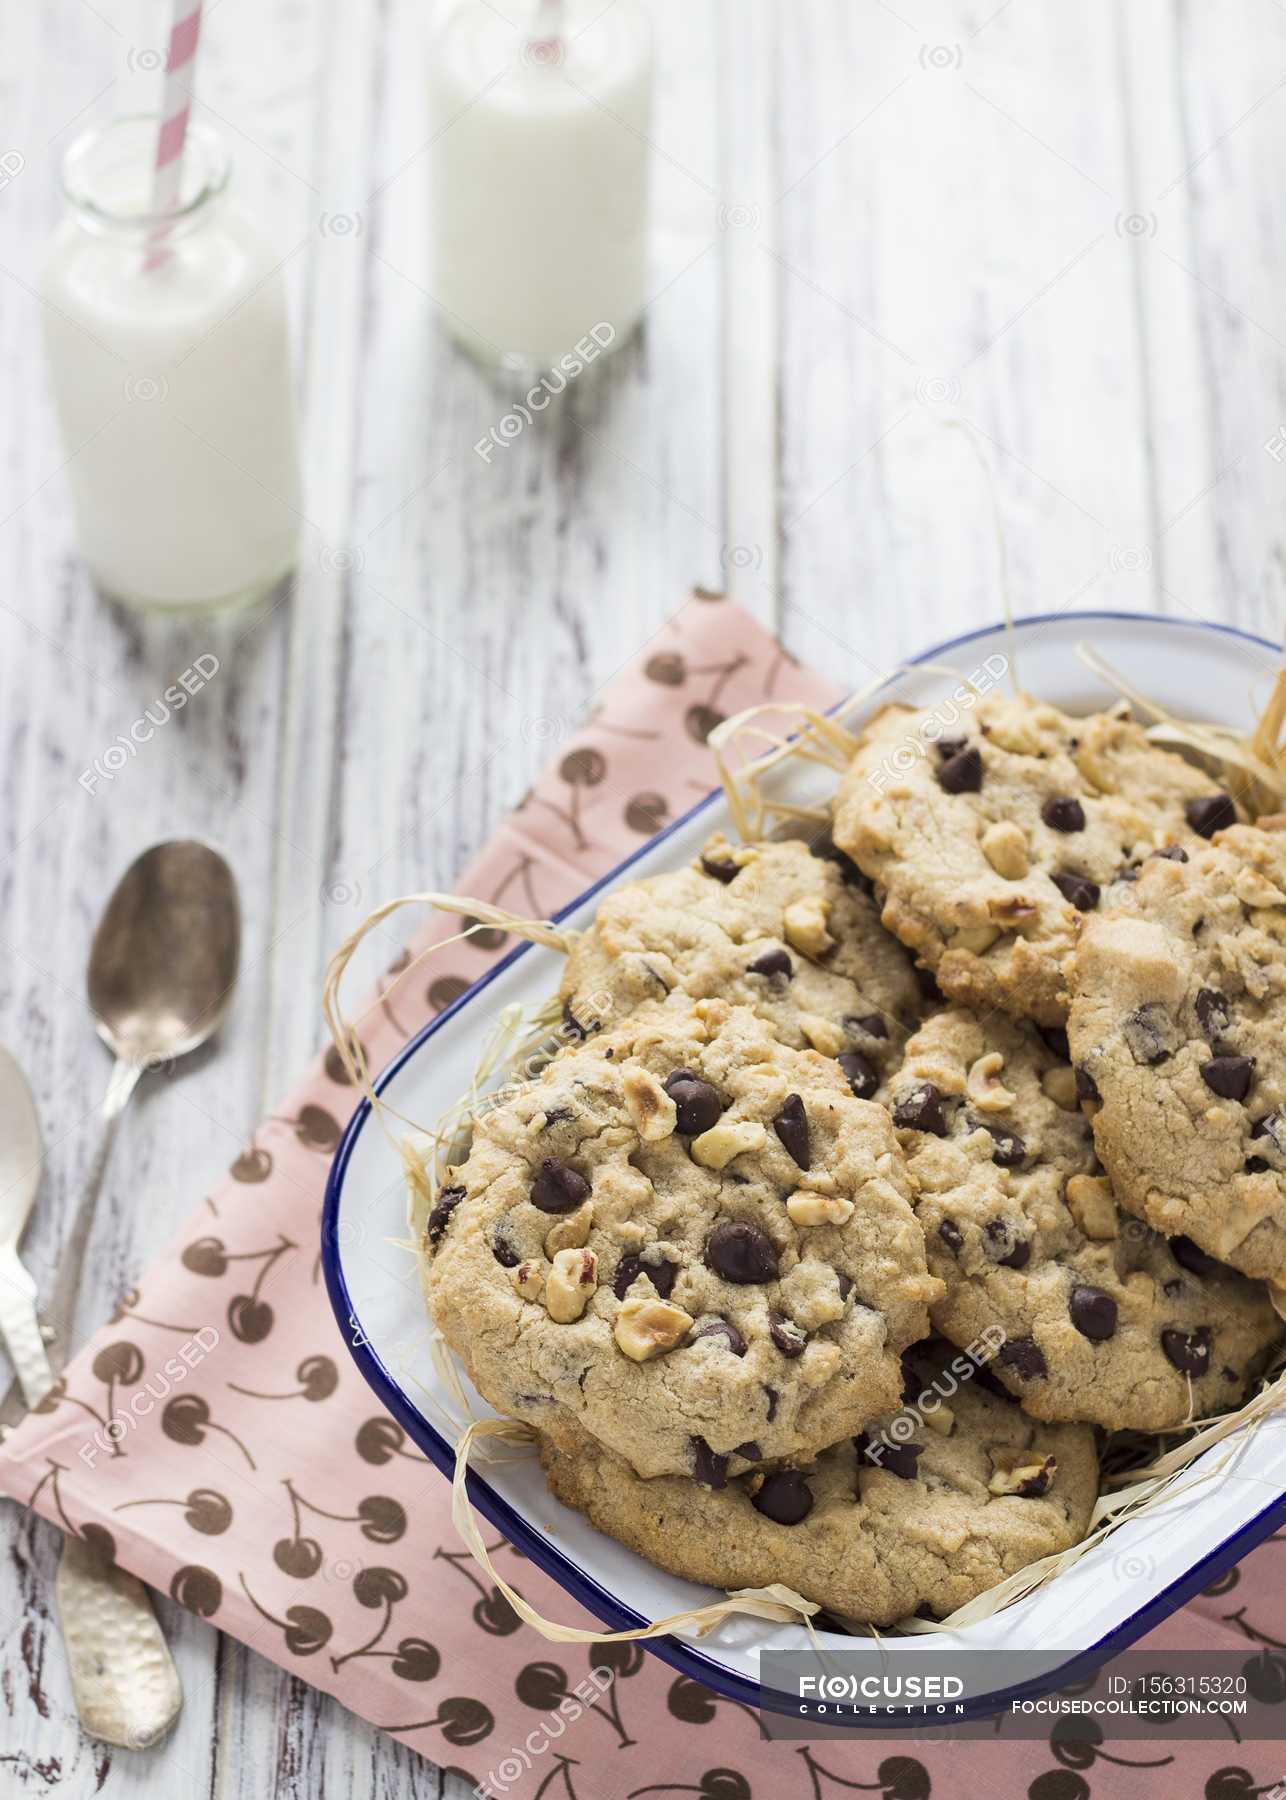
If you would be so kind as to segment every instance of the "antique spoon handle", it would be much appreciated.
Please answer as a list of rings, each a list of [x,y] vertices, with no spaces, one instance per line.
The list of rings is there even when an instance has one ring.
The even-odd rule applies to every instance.
[[[67,1536],[55,1587],[78,1715],[89,1734],[122,1748],[143,1749],[157,1742],[169,1730],[182,1706],[182,1692],[177,1672],[145,1587],[134,1577],[106,1560],[100,1551],[80,1538]]]
[[[40,1330],[36,1307],[36,1284],[21,1262],[13,1245],[0,1246],[0,1334],[11,1359],[27,1408],[35,1408],[52,1387],[55,1379]]]

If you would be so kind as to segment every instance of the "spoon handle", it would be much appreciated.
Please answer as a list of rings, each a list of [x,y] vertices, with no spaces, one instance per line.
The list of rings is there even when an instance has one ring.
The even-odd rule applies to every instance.
[[[53,1386],[55,1379],[40,1331],[36,1306],[37,1285],[20,1260],[13,1245],[0,1247],[0,1334],[9,1353],[27,1408],[35,1408]]]
[[[101,1108],[101,1118],[106,1123],[110,1123],[120,1114],[130,1098],[144,1071],[145,1064],[118,1058],[114,1065]]]
[[[145,1588],[136,1578],[107,1561],[99,1550],[77,1537],[67,1536],[57,1578],[57,1597],[78,1714],[87,1732],[102,1740],[128,1749],[143,1749],[157,1742],[169,1730],[183,1703],[178,1675]]]

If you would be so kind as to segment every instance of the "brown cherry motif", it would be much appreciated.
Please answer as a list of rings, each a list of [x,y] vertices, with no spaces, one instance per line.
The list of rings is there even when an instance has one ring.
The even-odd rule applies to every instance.
[[[337,1120],[324,1108],[312,1102],[303,1106],[294,1118],[270,1114],[273,1120],[293,1127],[297,1141],[306,1148],[328,1155],[332,1154],[339,1142],[341,1130]]]
[[[223,1240],[215,1236],[200,1237],[184,1247],[181,1258],[184,1267],[190,1271],[213,1279],[222,1277],[232,1263],[244,1262],[260,1264],[251,1292],[234,1295],[227,1305],[229,1327],[240,1341],[250,1344],[258,1343],[268,1336],[273,1326],[275,1315],[270,1305],[260,1298],[260,1290],[281,1257],[299,1246],[280,1234],[277,1245],[267,1249],[233,1253],[228,1251]]]
[[[181,1498],[159,1497],[141,1498],[121,1503],[113,1509],[117,1513],[139,1507],[163,1506],[183,1508],[185,1521],[190,1528],[204,1535],[221,1535],[229,1529],[234,1517],[232,1505],[224,1495],[211,1488],[197,1487]]]
[[[561,1702],[572,1697],[567,1670],[553,1661],[540,1660],[523,1666],[515,1680],[515,1693],[524,1705],[541,1712],[556,1713]],[[615,1681],[590,1710],[593,1715],[601,1717],[616,1731],[621,1749],[638,1742],[628,1735],[621,1721]],[[637,1663],[632,1656],[610,1660],[600,1655],[590,1661],[612,1667],[618,1677],[623,1673],[635,1673],[642,1664],[643,1652],[635,1645],[601,1645],[602,1650],[636,1652]]]
[[[178,1604],[204,1618],[211,1618],[222,1606],[223,1590],[219,1577],[211,1570],[201,1565],[186,1565],[175,1571],[169,1586],[170,1597]]]
[[[286,1648],[299,1657],[308,1656],[322,1650],[330,1640],[334,1625],[327,1615],[314,1607],[298,1604],[288,1607],[283,1617],[278,1617],[259,1602],[249,1588],[244,1575],[239,1573],[240,1584],[250,1603],[261,1617],[282,1630]]]
[[[931,1785],[929,1773],[917,1759],[902,1755],[894,1755],[883,1758],[878,1765],[876,1781],[869,1783],[860,1783],[840,1776],[823,1765],[806,1745],[797,1753],[811,1780],[815,1800],[821,1800],[832,1785],[845,1789],[866,1788],[881,1794],[881,1800],[929,1800]],[[739,1800],[738,1796],[730,1795],[727,1800]]]
[[[427,1461],[419,1451],[405,1449],[406,1435],[402,1427],[386,1413],[364,1420],[355,1437],[355,1447],[362,1460],[373,1466],[384,1466],[395,1456],[418,1462]]]
[[[359,1604],[370,1610],[382,1609],[383,1616],[377,1630],[362,1644],[338,1657],[331,1656],[332,1668],[337,1671],[348,1662],[360,1658],[379,1658],[389,1660],[392,1672],[402,1679],[417,1682],[432,1680],[439,1672],[441,1660],[436,1647],[423,1638],[408,1635],[399,1640],[395,1649],[383,1650],[379,1648],[388,1631],[396,1606],[408,1596],[409,1588],[405,1578],[399,1571],[384,1566],[359,1569],[353,1581],[353,1593]]]
[[[443,1012],[463,995],[471,984],[463,977],[451,975],[443,975],[436,978],[429,986],[426,997],[435,1014]]]
[[[141,1352],[135,1344],[125,1340],[118,1340],[104,1346],[95,1356],[91,1365],[93,1376],[106,1385],[104,1424],[112,1422],[115,1409],[115,1395],[118,1387],[134,1387],[142,1378],[145,1366]],[[120,1445],[124,1430],[109,1431],[110,1448],[113,1458],[126,1454]]]
[[[568,752],[558,764],[558,777],[570,790],[569,801],[565,806],[538,793],[533,798],[551,811],[566,825],[578,850],[587,850],[592,847],[581,826],[582,794],[601,785],[607,775],[608,763],[602,752],[592,746],[582,745]]]
[[[130,1319],[145,1326],[189,1337],[193,1336],[201,1327],[194,1324],[179,1324],[154,1319],[138,1312],[137,1307],[141,1296],[138,1288],[130,1288],[122,1297],[108,1323],[115,1325]]]
[[[338,1085],[347,1087],[352,1085],[352,1080],[339,1049],[338,1045],[332,1042],[326,1049],[323,1059],[323,1068],[328,1079]],[[364,1045],[356,1030],[350,1029],[347,1036],[348,1047],[353,1060],[359,1063],[366,1053]]]
[[[471,1746],[484,1740],[495,1727],[494,1716],[482,1702],[469,1697],[458,1696],[444,1700],[433,1717],[405,1723],[391,1722],[380,1724],[379,1729],[392,1733],[405,1735],[419,1730],[434,1728],[440,1729],[446,1742],[456,1747]],[[564,1763],[567,1759],[556,1756],[555,1763]],[[542,1796],[550,1791],[542,1782]],[[569,1789],[570,1800],[575,1800],[575,1794]]]
[[[241,1183],[256,1184],[267,1180],[272,1173],[273,1161],[270,1153],[264,1148],[252,1145],[240,1154],[231,1166],[230,1172],[233,1179]]]
[[[689,1677],[680,1676],[672,1684],[667,1695],[667,1708],[674,1717],[688,1724],[707,1724],[715,1721],[718,1705],[738,1707],[758,1723],[758,1716],[753,1709],[738,1701],[723,1698]]]
[[[174,1396],[162,1410],[161,1423],[163,1434],[173,1442],[188,1447],[196,1447],[202,1444],[207,1431],[218,1433],[233,1442],[242,1453],[251,1469],[257,1468],[254,1458],[241,1439],[228,1429],[214,1422],[207,1399],[193,1392]]]
[[[339,1372],[333,1360],[327,1356],[316,1354],[303,1359],[297,1366],[295,1373],[299,1386],[285,1392],[272,1393],[253,1390],[232,1382],[227,1384],[230,1389],[245,1396],[268,1400],[288,1400],[298,1398],[314,1403],[326,1400],[336,1391],[339,1381]]]
[[[439,1548],[434,1553],[434,1559],[443,1561],[472,1586],[479,1596],[472,1607],[472,1616],[476,1624],[489,1635],[509,1636],[520,1628],[521,1621],[501,1589],[484,1583],[477,1574],[471,1551],[449,1551]],[[489,1554],[494,1554],[509,1546],[502,1541],[487,1547]]]
[[[279,1540],[273,1548],[274,1561],[283,1572],[304,1579],[316,1573],[323,1560],[322,1547],[316,1540],[303,1534],[302,1516],[305,1512],[340,1523],[357,1523],[366,1541],[383,1545],[399,1541],[405,1532],[407,1523],[405,1511],[400,1502],[388,1496],[378,1495],[365,1496],[359,1503],[357,1513],[350,1515],[337,1514],[310,1501],[297,1490],[290,1478],[283,1480],[292,1507],[293,1529],[291,1537]]]
[[[669,817],[669,804],[664,796],[656,792],[644,792],[634,796],[627,804],[624,813],[625,824],[632,830],[643,836],[653,836],[664,827]]]

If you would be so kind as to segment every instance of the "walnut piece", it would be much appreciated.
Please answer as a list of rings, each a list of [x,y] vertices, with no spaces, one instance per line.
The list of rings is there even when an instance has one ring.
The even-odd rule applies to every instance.
[[[1021,1451],[1007,1448],[995,1448],[990,1452],[994,1470],[988,1484],[989,1492],[996,1495],[1010,1495],[1028,1498],[1039,1497],[1047,1492],[1057,1468],[1057,1458],[1052,1455],[1042,1456],[1038,1450]]]
[[[836,1057],[846,1048],[848,1040],[842,1028],[832,1021],[814,1013],[802,1013],[799,1018],[800,1029],[813,1049],[828,1057]]]
[[[589,1248],[560,1250],[554,1257],[545,1286],[545,1304],[551,1319],[559,1323],[571,1323],[582,1315],[597,1285],[598,1257]]]
[[[1016,1096],[1000,1082],[999,1076],[1005,1062],[1001,1052],[992,1050],[979,1057],[970,1067],[966,1080],[966,1092],[973,1105],[985,1112],[1003,1111],[1014,1103]]]
[[[1011,820],[993,822],[982,835],[981,846],[988,861],[997,874],[1006,879],[1021,879],[1029,873],[1030,862],[1026,837],[1021,828]]]
[[[813,961],[822,958],[834,947],[835,941],[827,929],[827,905],[820,896],[812,896],[787,905],[783,914],[783,929],[787,942]]]
[[[655,1076],[639,1065],[625,1067],[622,1076],[622,1088],[627,1109],[639,1135],[646,1142],[656,1142],[672,1135],[676,1127],[676,1106]]]
[[[1098,1241],[1111,1241],[1119,1235],[1119,1217],[1111,1186],[1107,1178],[1077,1174],[1068,1179],[1065,1192],[1066,1202],[1076,1224],[1087,1238]]]
[[[625,1355],[637,1362],[646,1361],[675,1347],[686,1335],[692,1324],[692,1317],[680,1307],[659,1299],[631,1298],[623,1302],[617,1313],[613,1329],[616,1342]]]
[[[768,1142],[766,1128],[757,1121],[724,1119],[692,1141],[690,1151],[692,1158],[701,1165],[716,1171],[721,1170],[738,1154],[763,1149]]]
[[[569,1249],[579,1249],[588,1242],[594,1214],[593,1201],[587,1201],[570,1214],[565,1215],[556,1222],[545,1236],[544,1245],[546,1256],[553,1260],[558,1252]]]
[[[517,1292],[523,1299],[534,1302],[539,1301],[543,1291],[546,1275],[546,1265],[538,1259],[529,1259],[521,1263],[511,1271],[511,1279]]]
[[[786,1200],[787,1213],[795,1226],[806,1227],[828,1224],[842,1225],[851,1217],[855,1209],[853,1201],[836,1196],[830,1196],[816,1192],[797,1191]]]

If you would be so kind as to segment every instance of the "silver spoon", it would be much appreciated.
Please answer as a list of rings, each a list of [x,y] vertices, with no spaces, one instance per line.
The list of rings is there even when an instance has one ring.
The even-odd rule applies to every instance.
[[[145,1070],[162,1066],[203,1045],[216,1031],[230,1003],[239,965],[240,924],[236,882],[225,859],[211,847],[196,840],[169,840],[147,850],[126,871],[109,900],[91,946],[87,993],[99,1033],[117,1058],[103,1103],[103,1117],[110,1121],[120,1113]]]
[[[235,880],[226,861],[208,845],[192,840],[172,840],[151,847],[129,867],[110,898],[91,947],[87,992],[99,1034],[117,1057],[101,1110],[109,1129],[98,1164],[101,1172],[114,1134],[114,1123],[146,1070],[163,1066],[204,1044],[219,1027],[230,1003],[239,965],[240,918]],[[58,1573],[57,1595],[78,1712],[87,1732],[117,1745],[140,1749],[164,1737],[182,1705],[182,1689],[145,1586],[106,1560],[95,1544],[68,1538]],[[78,1220],[72,1236],[82,1244],[89,1225]]]

